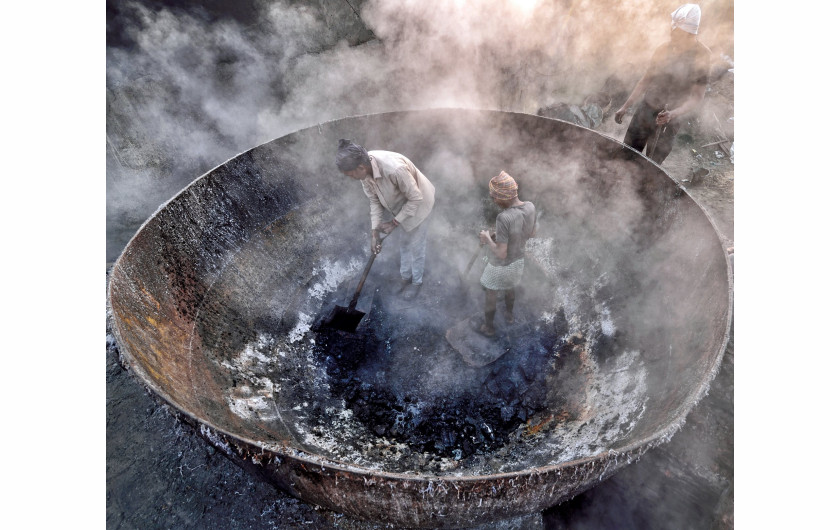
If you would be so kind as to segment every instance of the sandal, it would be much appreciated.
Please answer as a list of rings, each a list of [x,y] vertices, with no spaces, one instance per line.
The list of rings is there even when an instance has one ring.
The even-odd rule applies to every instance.
[[[483,323],[479,329],[479,332],[485,336],[488,337],[492,338],[496,336],[495,329],[493,328],[489,328],[484,324]]]

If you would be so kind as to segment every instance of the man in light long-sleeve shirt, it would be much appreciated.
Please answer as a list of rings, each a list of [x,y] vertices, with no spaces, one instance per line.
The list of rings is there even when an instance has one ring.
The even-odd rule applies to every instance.
[[[369,152],[362,147],[342,138],[339,143],[336,159],[337,167],[348,177],[361,181],[363,190],[370,203],[371,231],[371,251],[378,254],[381,249],[380,232],[389,233],[400,226],[402,233],[400,239],[400,269],[403,297],[407,299],[415,298],[422,284],[425,260],[426,235],[428,230],[429,216],[433,208],[435,187],[409,159],[399,153],[377,150]],[[392,217],[387,221],[383,220],[387,217]]]

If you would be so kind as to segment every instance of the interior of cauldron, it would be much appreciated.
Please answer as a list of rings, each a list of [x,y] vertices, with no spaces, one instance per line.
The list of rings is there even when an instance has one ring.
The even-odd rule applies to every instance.
[[[224,433],[276,450],[366,469],[398,473],[480,475],[559,465],[614,451],[621,453],[672,433],[712,379],[727,338],[731,306],[729,272],[718,234],[702,210],[657,166],[606,137],[564,122],[505,112],[447,109],[391,113],[343,119],[296,132],[248,151],[198,179],[150,218],[127,246],[112,272],[109,298],[124,357],[151,388],[180,411]],[[335,305],[347,306],[368,256],[369,211],[361,186],[335,169],[334,156],[339,138],[406,155],[436,186],[436,203],[429,230],[425,282],[416,300],[404,301],[393,290],[399,282],[398,232],[386,240],[364,287],[358,308],[367,313],[355,334],[338,332],[322,325]],[[477,246],[477,231],[491,226],[498,210],[487,197],[487,181],[503,169],[516,178],[522,199],[534,202],[539,213],[539,233],[528,243],[525,279],[518,292],[513,326],[496,319],[507,353],[484,368],[469,366],[445,338],[446,331],[462,321],[480,318],[484,296],[478,283],[483,263],[477,262],[463,285],[459,276]]]

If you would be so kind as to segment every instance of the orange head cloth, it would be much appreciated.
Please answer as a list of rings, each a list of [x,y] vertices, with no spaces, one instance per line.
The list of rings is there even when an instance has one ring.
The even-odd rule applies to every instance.
[[[495,199],[508,200],[516,198],[518,194],[518,186],[515,180],[503,170],[501,173],[490,180],[489,185],[489,192],[491,197]]]

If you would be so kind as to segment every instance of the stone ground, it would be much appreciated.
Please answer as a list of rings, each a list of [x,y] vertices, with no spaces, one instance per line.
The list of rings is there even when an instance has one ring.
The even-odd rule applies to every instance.
[[[174,418],[165,406],[158,404],[120,363],[112,335],[106,334],[106,520],[108,529],[207,528],[254,529],[375,529],[392,527],[357,521],[294,499],[247,473]],[[711,529],[734,528],[734,349],[731,337],[719,372],[706,397],[702,399],[670,442],[646,453],[641,460],[570,501],[540,513],[484,527],[488,529],[599,529],[603,528],[650,529]],[[710,214],[734,260],[734,162],[719,146],[703,146],[718,139],[714,135],[722,132],[732,139],[732,76],[728,73],[713,84],[697,122],[687,129],[662,167],[678,181],[687,180],[695,168],[709,169],[708,175],[683,183],[688,193]],[[620,126],[612,122],[612,112],[597,130],[620,140],[629,120]]]

